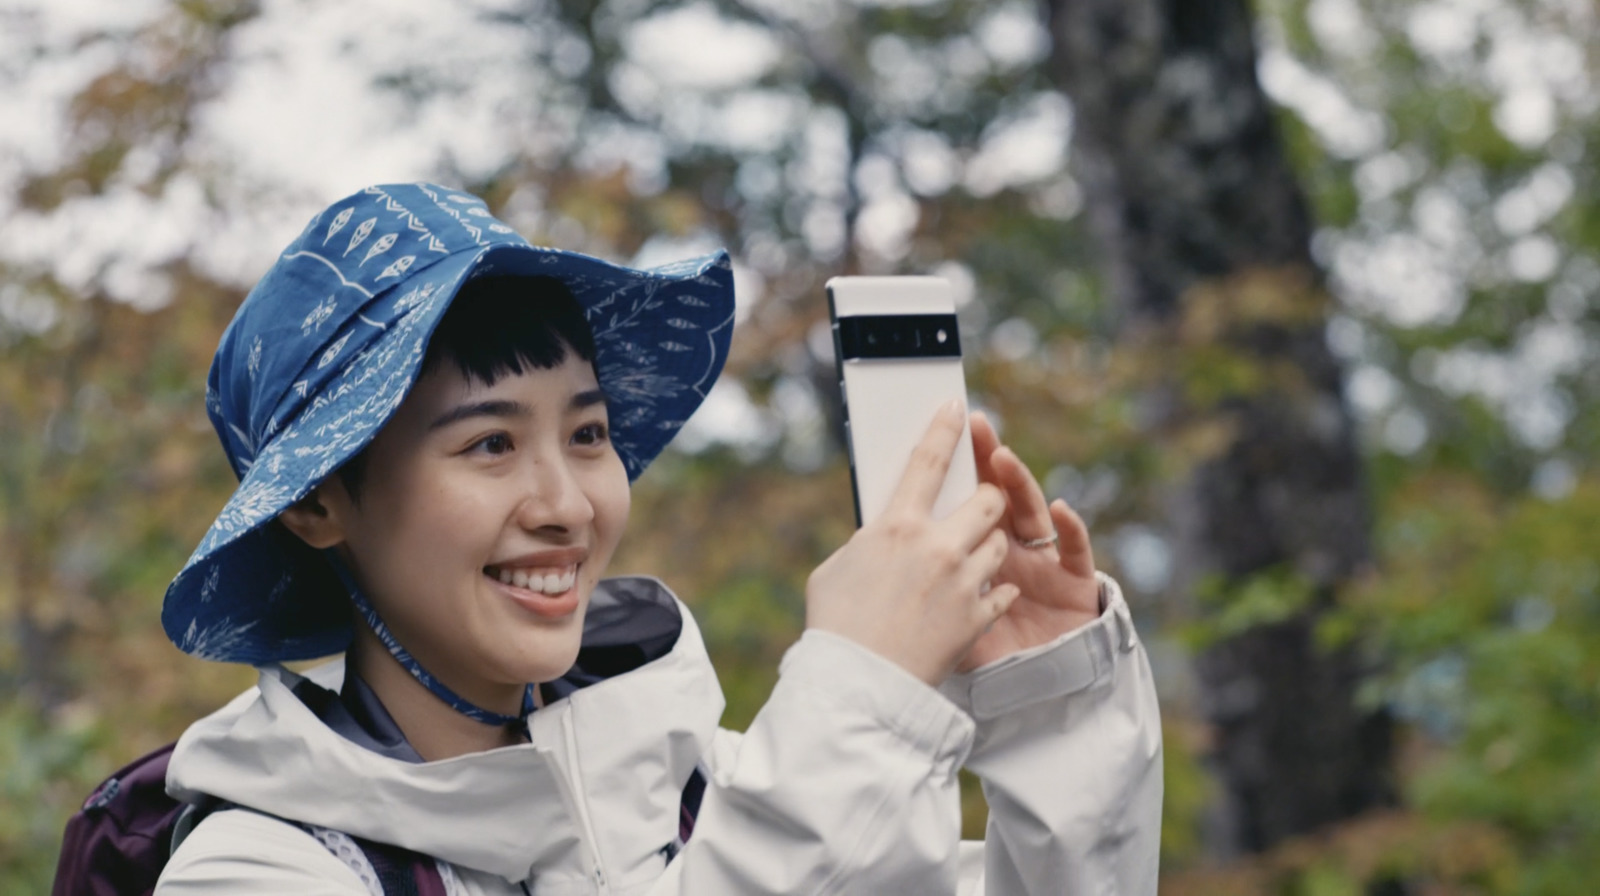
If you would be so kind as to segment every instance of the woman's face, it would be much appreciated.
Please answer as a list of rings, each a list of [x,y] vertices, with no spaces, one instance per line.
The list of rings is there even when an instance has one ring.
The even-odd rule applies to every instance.
[[[627,474],[609,438],[607,410],[592,365],[568,350],[566,360],[554,368],[504,376],[491,387],[466,376],[448,359],[423,376],[368,448],[359,497],[353,501],[336,476],[323,484],[323,502],[344,536],[339,548],[365,593],[398,642],[445,685],[480,706],[513,713],[519,709],[523,685],[561,677],[575,662],[590,595],[616,548],[626,524],[630,500]]]

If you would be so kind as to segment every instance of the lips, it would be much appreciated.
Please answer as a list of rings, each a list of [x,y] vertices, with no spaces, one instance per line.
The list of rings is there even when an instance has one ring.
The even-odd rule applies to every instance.
[[[500,592],[521,607],[537,615],[549,618],[565,617],[576,611],[579,604],[577,584],[579,570],[588,553],[581,549],[560,549],[521,556],[483,567],[482,572]]]

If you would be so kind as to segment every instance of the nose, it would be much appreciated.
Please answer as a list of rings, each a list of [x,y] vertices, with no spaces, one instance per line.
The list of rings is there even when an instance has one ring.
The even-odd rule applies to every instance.
[[[584,488],[583,480],[564,457],[557,456],[532,458],[524,482],[522,499],[517,509],[517,523],[526,530],[565,533],[575,532],[594,520],[594,508]]]

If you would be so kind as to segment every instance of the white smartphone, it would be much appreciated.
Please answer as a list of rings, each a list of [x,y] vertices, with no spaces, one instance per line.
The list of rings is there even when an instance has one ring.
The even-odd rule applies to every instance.
[[[967,400],[953,292],[947,280],[925,276],[835,277],[826,282],[841,387],[858,527],[881,515],[904,473],[911,454],[941,406],[952,399]],[[932,514],[944,518],[975,492],[977,479],[970,429],[966,425]]]

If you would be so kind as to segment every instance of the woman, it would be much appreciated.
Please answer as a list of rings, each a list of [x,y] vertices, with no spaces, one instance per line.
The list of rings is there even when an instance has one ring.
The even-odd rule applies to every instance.
[[[177,646],[205,659],[260,665],[260,685],[184,734],[170,764],[168,791],[197,805],[222,800],[176,848],[156,892],[383,893],[381,853],[394,847],[426,858],[448,892],[565,894],[946,893],[1155,893],[1161,788],[1159,723],[1147,662],[1115,584],[1095,574],[1083,523],[1061,502],[1048,506],[1037,483],[979,415],[970,420],[982,483],[974,498],[940,521],[929,510],[967,416],[952,406],[933,421],[888,511],[835,552],[807,581],[807,631],[785,657],[773,696],[743,735],[717,729],[723,699],[689,610],[654,579],[601,577],[626,523],[629,485],[697,407],[722,367],[732,326],[732,278],[725,254],[644,272],[527,244],[472,197],[430,184],[372,187],[320,213],[247,297],[224,337],[211,372],[208,409],[242,484],[168,591],[163,621]],[[956,773],[964,764],[983,778],[992,813],[985,843],[960,844]],[[277,664],[342,652],[346,660],[298,676]]]

